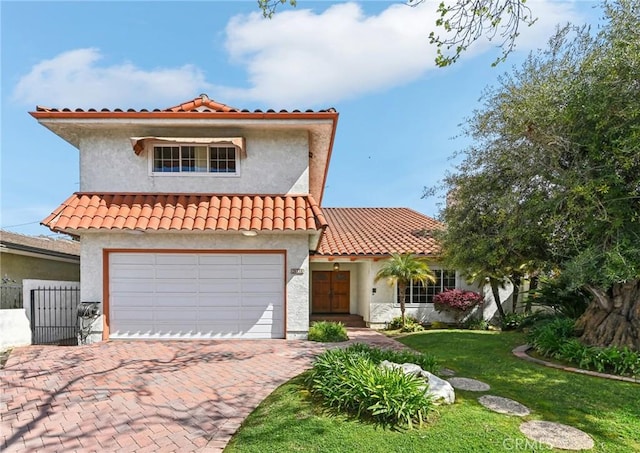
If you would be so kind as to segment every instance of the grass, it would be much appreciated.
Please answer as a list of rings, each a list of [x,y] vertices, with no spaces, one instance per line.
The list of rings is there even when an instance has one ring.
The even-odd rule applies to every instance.
[[[382,452],[460,452],[551,451],[545,446],[527,443],[518,428],[523,419],[490,412],[477,402],[477,397],[483,393],[456,391],[456,403],[451,406],[442,406],[423,429],[395,431],[323,411],[318,403],[312,400],[303,385],[302,377],[298,377],[278,389],[251,414],[226,449],[225,453],[278,451],[289,452],[348,452],[353,451]],[[514,399],[528,406],[533,412],[523,420],[541,419],[572,425],[589,433],[595,440],[594,452],[621,452],[640,451],[640,385],[596,378],[548,368],[520,360],[511,354],[512,347],[525,343],[524,335],[514,332],[497,332],[452,330],[438,331],[433,330],[400,337],[399,341],[417,350],[436,355],[442,366],[455,370],[458,376],[480,379],[493,387],[488,393]]]

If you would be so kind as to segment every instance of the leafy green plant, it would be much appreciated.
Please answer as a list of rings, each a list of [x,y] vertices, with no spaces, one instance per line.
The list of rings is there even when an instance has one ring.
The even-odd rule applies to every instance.
[[[509,330],[515,330],[519,329],[524,321],[527,317],[527,315],[523,313],[506,313],[504,318],[502,319],[501,324],[502,330],[508,331]]]
[[[356,348],[351,347],[344,349],[335,349],[326,351],[317,358],[306,380],[306,384],[313,395],[321,398],[324,405],[337,410],[346,412],[361,418],[370,419],[384,426],[407,425],[410,429],[415,424],[422,425],[427,415],[433,408],[433,403],[430,397],[425,394],[425,380],[418,377],[404,374],[401,370],[381,368],[372,357],[378,354],[363,347]]]
[[[538,353],[548,357],[552,357],[559,352],[561,347],[567,340],[573,336],[575,320],[566,318],[558,317],[549,320],[534,327],[528,336],[528,341]]]
[[[529,333],[528,340],[537,352],[545,356],[571,363],[579,368],[620,375],[640,376],[640,353],[627,348],[621,348],[613,346],[604,348],[586,345],[573,336],[574,321],[566,318],[556,318],[549,321],[541,323]]]
[[[310,327],[308,337],[309,341],[326,342],[340,342],[348,340],[347,332],[345,326],[339,322],[320,321],[313,323]]]
[[[469,318],[471,319],[467,319],[464,323],[464,327],[467,329],[472,330],[488,330],[490,325],[488,321],[484,319],[480,318]]]
[[[533,307],[534,306],[549,308],[557,315],[575,319],[579,318],[585,311],[590,301],[590,295],[586,290],[578,288],[574,288],[568,277],[562,274],[554,278],[541,278],[538,288],[529,292]]]
[[[424,330],[423,326],[421,324],[415,317],[411,316],[405,316],[404,327],[402,321],[402,317],[396,317],[391,320],[387,325],[386,330],[399,330],[402,332],[418,332]]]
[[[346,351],[359,354],[365,356],[374,363],[378,364],[385,360],[396,363],[411,363],[419,365],[423,370],[435,373],[439,368],[438,362],[435,356],[428,354],[406,349],[398,351],[394,350],[377,348],[361,343],[356,343],[346,348]]]

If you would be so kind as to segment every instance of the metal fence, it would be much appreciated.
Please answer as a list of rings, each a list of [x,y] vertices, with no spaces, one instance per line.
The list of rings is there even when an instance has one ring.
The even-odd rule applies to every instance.
[[[32,344],[47,344],[76,345],[78,329],[77,324],[77,311],[80,299],[80,288],[66,287],[39,288],[30,290],[30,296]]]
[[[16,284],[2,284],[0,287],[0,309],[18,309],[23,308],[23,296],[22,292],[23,290],[22,285]]]

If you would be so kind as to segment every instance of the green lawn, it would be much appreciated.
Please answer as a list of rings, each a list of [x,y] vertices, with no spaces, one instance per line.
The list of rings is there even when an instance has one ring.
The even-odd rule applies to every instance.
[[[251,414],[224,452],[471,452],[550,451],[547,447],[526,441],[517,428],[523,419],[494,413],[482,407],[476,400],[482,393],[456,391],[456,404],[440,407],[428,425],[421,429],[396,431],[326,413],[308,397],[299,377],[278,389]],[[487,393],[514,399],[528,406],[533,412],[524,420],[541,419],[572,425],[589,433],[595,440],[594,452],[625,452],[640,451],[640,385],[600,379],[551,369],[517,359],[510,352],[512,348],[525,342],[522,334],[447,330],[424,332],[403,337],[399,340],[415,349],[435,354],[444,366],[456,371],[457,375],[479,379],[491,385],[492,389]]]

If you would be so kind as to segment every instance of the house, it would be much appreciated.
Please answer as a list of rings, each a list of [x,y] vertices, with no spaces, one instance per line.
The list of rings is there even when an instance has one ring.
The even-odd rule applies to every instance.
[[[78,281],[80,276],[80,242],[68,239],[52,238],[41,236],[30,236],[2,230],[0,234],[0,276],[3,280],[20,286],[23,279],[64,280]]]
[[[32,114],[40,123],[80,150],[80,189],[42,222],[52,230],[81,238],[81,300],[101,302],[103,317],[94,329],[103,339],[140,338],[306,338],[311,313],[350,313],[362,316],[370,325],[383,324],[396,314],[395,289],[372,282],[380,261],[395,251],[409,251],[436,257],[438,249],[428,232],[440,224],[409,209],[321,209],[325,182],[339,115],[334,109],[315,111],[247,111],[230,107],[203,96],[165,110],[76,110],[39,107]],[[434,316],[425,306],[433,292],[461,283],[458,275],[439,268],[439,284],[425,291],[412,287],[413,310],[426,316]]]

